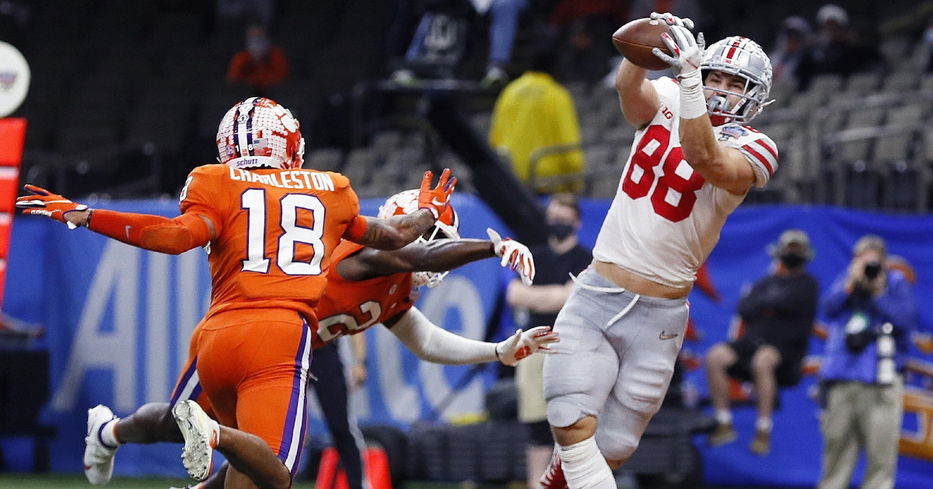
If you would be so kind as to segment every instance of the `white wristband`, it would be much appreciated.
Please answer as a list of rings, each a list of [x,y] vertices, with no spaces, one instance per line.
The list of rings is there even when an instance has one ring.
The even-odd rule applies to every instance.
[[[686,119],[695,119],[707,113],[707,106],[702,83],[702,77],[699,70],[695,70],[694,72],[680,78],[680,102],[681,118]]]

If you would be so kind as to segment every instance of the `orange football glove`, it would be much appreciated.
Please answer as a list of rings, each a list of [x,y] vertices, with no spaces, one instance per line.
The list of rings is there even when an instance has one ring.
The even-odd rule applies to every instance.
[[[418,200],[419,209],[428,209],[433,215],[436,221],[449,205],[450,197],[457,181],[456,177],[450,179],[450,172],[449,168],[445,168],[440,176],[438,184],[435,188],[431,189],[431,183],[433,179],[433,174],[430,170],[425,172],[421,185]]]
[[[33,195],[20,196],[16,200],[16,207],[22,210],[23,214],[43,215],[64,223],[71,229],[77,228],[77,226],[64,218],[69,212],[89,210],[86,205],[76,203],[60,195],[56,194],[37,186],[27,184],[23,187]]]

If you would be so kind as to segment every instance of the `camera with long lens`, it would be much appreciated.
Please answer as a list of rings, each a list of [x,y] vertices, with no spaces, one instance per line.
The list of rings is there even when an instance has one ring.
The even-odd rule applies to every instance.
[[[865,264],[864,269],[864,275],[867,279],[872,280],[878,277],[882,270],[882,266],[880,262],[876,261],[872,261]]]

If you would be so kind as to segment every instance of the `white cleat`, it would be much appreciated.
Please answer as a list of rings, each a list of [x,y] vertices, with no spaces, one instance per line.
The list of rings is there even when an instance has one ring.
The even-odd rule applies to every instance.
[[[196,480],[201,481],[205,480],[211,474],[213,450],[219,440],[219,424],[208,416],[198,404],[190,399],[177,403],[172,410],[173,415],[185,441],[184,447],[181,455],[183,464],[190,476]]]
[[[114,464],[114,457],[118,446],[109,446],[104,443],[101,432],[107,422],[117,418],[109,408],[103,405],[98,405],[88,410],[88,428],[85,440],[86,446],[83,458],[84,472],[89,482],[93,485],[101,485],[106,484],[111,480]]]

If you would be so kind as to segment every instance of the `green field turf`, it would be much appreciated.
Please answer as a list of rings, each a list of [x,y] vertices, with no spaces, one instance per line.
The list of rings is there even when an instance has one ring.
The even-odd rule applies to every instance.
[[[82,474],[67,475],[59,474],[0,474],[0,489],[76,489],[98,487],[90,485]],[[171,487],[182,487],[192,481],[176,478],[115,478],[103,488],[112,489],[167,489]],[[299,481],[291,487],[295,489],[311,489],[315,485],[310,481]]]
[[[89,489],[97,486],[90,485],[82,474],[0,474],[0,489]],[[192,480],[172,478],[121,478],[117,477],[104,487],[108,489],[167,489],[171,487],[183,487]],[[405,484],[404,489],[507,489],[507,485],[463,485],[454,483],[410,482]],[[314,485],[313,481],[302,481],[295,482],[292,489],[312,489]]]

